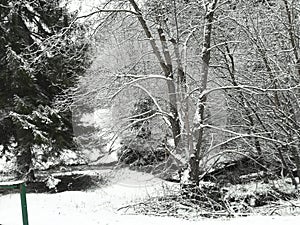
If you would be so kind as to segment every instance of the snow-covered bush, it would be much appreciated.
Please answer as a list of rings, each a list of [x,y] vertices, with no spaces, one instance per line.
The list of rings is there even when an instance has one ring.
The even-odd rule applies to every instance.
[[[139,98],[133,105],[129,119],[129,131],[124,135],[122,147],[119,151],[118,156],[120,162],[134,166],[140,166],[153,165],[159,162],[163,161],[167,158],[167,154],[165,150],[163,141],[161,137],[162,131],[157,131],[157,125],[153,124],[155,112],[155,106],[152,98],[148,96],[144,96]]]
[[[46,181],[46,186],[50,189],[56,189],[56,187],[61,180],[59,179],[54,178],[53,176],[49,176],[47,180]]]
[[[160,145],[157,142],[148,140],[141,138],[137,138],[133,140],[129,139],[123,141],[123,145],[119,151],[118,154],[119,161],[125,164],[128,164],[134,166],[140,166],[153,165],[163,161],[168,157],[168,155],[164,148]]]

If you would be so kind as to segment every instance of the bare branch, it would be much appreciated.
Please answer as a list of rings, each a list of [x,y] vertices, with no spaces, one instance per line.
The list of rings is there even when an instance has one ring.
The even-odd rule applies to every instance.
[[[99,9],[96,11],[94,11],[88,14],[80,16],[79,16],[75,19],[80,19],[90,17],[96,14],[105,13],[128,13],[133,14],[137,16],[139,16],[139,14],[138,13],[131,10],[121,9]]]

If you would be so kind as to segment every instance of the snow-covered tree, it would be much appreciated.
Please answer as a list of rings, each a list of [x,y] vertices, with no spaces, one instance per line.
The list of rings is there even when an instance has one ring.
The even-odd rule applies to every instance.
[[[3,147],[1,155],[11,152],[15,155],[18,168],[17,173],[19,177],[26,175],[32,178],[33,174],[31,169],[34,156],[33,146],[47,146],[42,158],[46,160],[48,156],[58,155],[62,148],[75,149],[72,133],[72,115],[69,110],[59,111],[52,106],[55,98],[76,82],[76,78],[83,73],[88,62],[87,51],[88,46],[84,39],[84,34],[82,28],[74,22],[73,16],[68,13],[65,7],[61,5],[59,0],[2,0],[0,6],[0,123],[0,143]]]

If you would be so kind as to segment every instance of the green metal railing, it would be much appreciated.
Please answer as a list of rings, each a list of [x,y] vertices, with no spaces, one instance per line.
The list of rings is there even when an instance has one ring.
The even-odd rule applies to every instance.
[[[25,181],[11,181],[9,182],[0,182],[0,188],[5,189],[19,189],[20,193],[21,202],[22,214],[23,225],[28,225],[28,214],[27,209],[26,192],[26,186]]]

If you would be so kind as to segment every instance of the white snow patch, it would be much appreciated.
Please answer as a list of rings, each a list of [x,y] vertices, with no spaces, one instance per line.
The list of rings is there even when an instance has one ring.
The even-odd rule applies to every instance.
[[[84,192],[66,192],[54,194],[27,194],[29,221],[29,225],[80,225],[84,224],[93,225],[130,225],[135,224],[152,225],[156,224],[189,225],[247,225],[261,225],[270,224],[293,225],[299,224],[300,216],[289,216],[283,217],[273,216],[271,217],[257,216],[229,219],[200,219],[197,221],[192,221],[171,217],[165,217],[142,215],[123,215],[119,208],[128,204],[133,200],[141,201],[148,196],[155,196],[163,194],[162,184],[167,185],[172,185],[150,175],[127,170],[123,170],[123,174],[118,174],[118,182],[113,183],[108,186]],[[9,195],[0,196],[0,222],[4,225],[18,225],[22,223],[20,202],[20,198],[18,194],[11,194]],[[128,182],[132,185],[123,185]]]
[[[112,152],[116,151],[120,149],[122,145],[121,143],[121,139],[117,137],[118,138],[112,139],[114,140],[109,141],[105,147],[104,151],[107,152]]]
[[[5,155],[2,157],[0,157],[0,171],[6,173],[8,173],[15,170],[16,169],[15,164],[15,160],[14,156]],[[10,157],[10,160],[8,160],[8,157]]]
[[[76,164],[85,163],[84,159],[78,156],[77,153],[71,150],[67,149],[62,150],[60,154],[55,157],[49,157],[46,162],[43,162],[43,158],[44,152],[51,152],[53,148],[46,145],[34,145],[32,149],[33,153],[35,154],[36,158],[33,159],[33,164],[36,169],[47,169],[51,166],[60,164],[69,165]]]
[[[118,161],[117,151],[114,151],[109,154],[105,154],[103,157],[96,161],[91,164],[95,164],[93,165],[101,164],[105,164],[114,162]]]
[[[49,177],[47,180],[46,184],[48,188],[49,187],[51,189],[57,188],[55,187],[57,186],[60,181],[61,183],[61,180],[59,179],[57,179],[53,177]]]
[[[78,155],[73,151],[67,149],[63,151],[60,156],[60,160],[64,162],[67,165],[77,164],[80,163],[84,163],[84,161],[78,157]]]
[[[170,217],[165,217],[141,215],[123,215],[117,211],[117,207],[121,206],[122,196],[123,192],[116,189],[112,193],[107,190],[91,192],[67,192],[56,194],[28,194],[27,197],[29,217],[29,223],[32,225],[51,225],[55,224],[62,225],[80,225],[84,224],[93,225],[101,224],[108,225],[130,225],[135,224],[152,225],[156,224],[189,225],[242,225],[261,225],[270,224],[293,225],[299,224],[300,216],[290,217],[270,217],[256,216],[244,218],[226,219],[228,220],[216,219],[204,219],[197,221],[191,221]],[[6,225],[17,225],[21,224],[21,212],[19,204],[19,194],[17,194],[2,196],[0,199],[0,212],[1,224]],[[119,197],[120,202],[115,202],[119,200],[115,197]]]
[[[175,147],[175,143],[174,139],[168,139],[167,141],[168,145],[172,146],[170,147]]]

